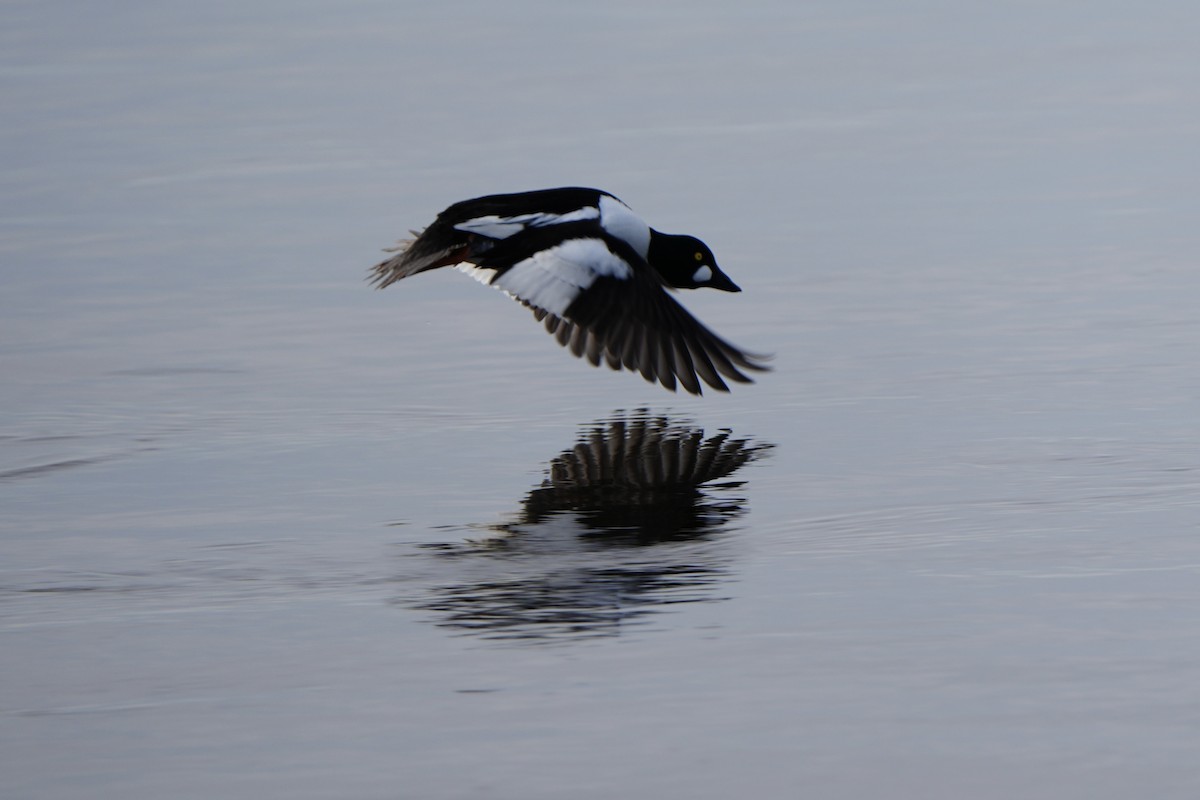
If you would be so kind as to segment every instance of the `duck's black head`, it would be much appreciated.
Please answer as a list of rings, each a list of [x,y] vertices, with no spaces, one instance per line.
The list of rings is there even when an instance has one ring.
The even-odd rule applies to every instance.
[[[647,260],[670,287],[691,289],[705,287],[732,292],[741,292],[740,288],[718,267],[714,255],[706,244],[692,236],[666,234],[652,230]]]

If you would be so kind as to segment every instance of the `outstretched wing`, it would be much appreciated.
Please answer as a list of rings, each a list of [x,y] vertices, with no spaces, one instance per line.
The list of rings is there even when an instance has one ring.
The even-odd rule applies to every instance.
[[[675,391],[677,383],[693,394],[701,394],[700,380],[717,390],[729,391],[724,378],[743,383],[753,382],[743,371],[766,371],[765,356],[747,353],[714,334],[669,295],[657,274],[624,242],[587,223],[556,226],[554,230],[529,229],[501,241],[471,263],[477,277],[504,291],[531,308],[552,334],[577,357],[586,357],[591,364],[640,372],[645,379]]]

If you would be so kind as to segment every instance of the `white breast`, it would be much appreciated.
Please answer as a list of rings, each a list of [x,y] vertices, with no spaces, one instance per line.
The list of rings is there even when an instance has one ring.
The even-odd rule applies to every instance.
[[[647,258],[650,241],[650,228],[635,212],[617,199],[607,195],[601,195],[599,203],[599,215],[601,225],[608,233],[629,243],[642,258]]]

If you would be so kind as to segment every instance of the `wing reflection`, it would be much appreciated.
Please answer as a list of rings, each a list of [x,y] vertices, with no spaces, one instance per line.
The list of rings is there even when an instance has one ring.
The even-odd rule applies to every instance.
[[[742,466],[762,456],[772,445],[736,437],[727,429],[710,436],[694,424],[643,411],[616,415],[585,427],[574,446],[550,461],[547,478],[527,495],[515,520],[486,527],[487,535],[462,542],[424,546],[441,563],[453,563],[455,583],[433,587],[410,605],[437,614],[436,624],[491,638],[542,640],[609,635],[669,604],[721,599],[714,594],[732,555],[719,533],[743,513],[744,499],[729,493],[744,484],[726,480]]]

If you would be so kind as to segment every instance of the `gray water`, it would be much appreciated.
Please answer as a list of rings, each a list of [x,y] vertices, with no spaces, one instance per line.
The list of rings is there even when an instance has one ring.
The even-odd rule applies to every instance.
[[[1200,788],[1200,321],[1199,13],[1192,3],[490,3],[264,2],[8,2],[0,12],[0,254],[0,795],[7,798],[859,798],[1192,798]],[[774,371],[728,395],[684,396],[571,359],[514,304],[455,273],[425,275],[376,293],[364,281],[381,250],[453,201],[480,194],[575,183],[613,190],[659,229],[702,236],[744,293],[680,296],[698,317],[743,348],[775,352]],[[581,465],[627,445],[662,482],[594,492]],[[703,451],[719,469],[682,468]]]

